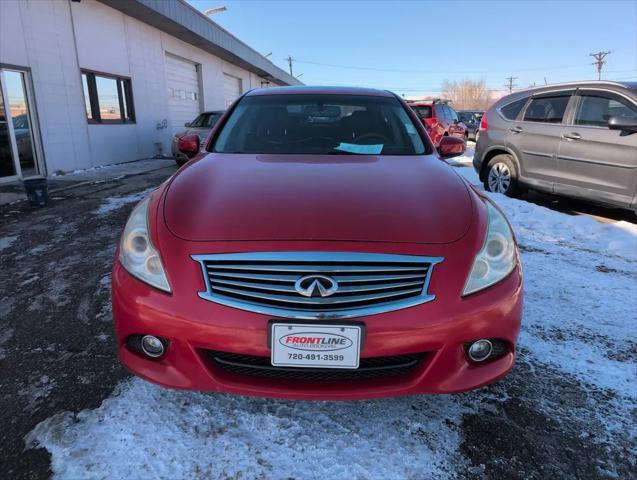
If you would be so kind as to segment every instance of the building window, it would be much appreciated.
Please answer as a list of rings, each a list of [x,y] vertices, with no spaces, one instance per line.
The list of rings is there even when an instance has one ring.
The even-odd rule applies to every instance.
[[[103,124],[114,123],[134,123],[135,119],[131,85],[131,80],[126,78],[93,73],[82,71],[82,81],[85,100],[85,106],[87,117],[89,123],[99,123]]]

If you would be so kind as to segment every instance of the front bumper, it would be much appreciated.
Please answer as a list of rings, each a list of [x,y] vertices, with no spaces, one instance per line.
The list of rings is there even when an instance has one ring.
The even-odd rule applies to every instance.
[[[383,357],[420,353],[427,354],[416,369],[404,375],[374,379],[315,381],[281,378],[261,378],[225,370],[210,362],[209,350],[269,358],[268,327],[271,317],[224,306],[197,297],[197,290],[203,290],[203,284],[184,290],[180,289],[171,295],[155,290],[130,275],[116,260],[113,269],[113,313],[117,336],[119,358],[128,369],[146,380],[171,388],[235,393],[268,397],[342,400],[428,393],[452,393],[474,389],[495,381],[504,376],[513,366],[522,310],[522,286],[521,271],[518,266],[502,283],[465,298],[442,294],[434,301],[405,309],[354,319],[365,324],[366,337],[361,354],[362,358]],[[465,343],[480,338],[497,338],[506,341],[509,350],[502,357],[479,365],[471,364],[467,359],[463,347]],[[126,343],[129,335],[150,334],[167,338],[170,342],[165,356],[158,360],[149,359],[129,348]],[[443,290],[442,273],[432,278],[432,290]]]

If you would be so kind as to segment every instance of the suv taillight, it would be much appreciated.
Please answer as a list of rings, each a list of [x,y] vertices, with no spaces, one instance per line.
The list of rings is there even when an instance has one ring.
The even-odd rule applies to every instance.
[[[488,128],[488,114],[486,111],[482,116],[479,128],[480,131],[486,131]]]

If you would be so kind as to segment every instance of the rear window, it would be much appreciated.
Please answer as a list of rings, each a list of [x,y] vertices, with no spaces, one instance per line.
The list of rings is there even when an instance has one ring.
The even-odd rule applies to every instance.
[[[500,111],[505,118],[509,120],[515,120],[526,103],[528,97],[516,101],[504,106],[504,107],[500,108]]]
[[[416,107],[412,107],[412,108],[418,117],[422,119],[427,118],[432,118],[432,107],[430,106],[414,106]]]
[[[460,121],[464,123],[479,123],[484,113],[480,112],[458,112],[458,116]]]
[[[204,113],[200,114],[197,118],[190,123],[190,127],[197,128],[212,128],[221,116],[223,114],[216,112],[211,113]]]
[[[536,98],[532,99],[525,112],[524,119],[526,121],[549,123],[560,123],[564,115],[570,96],[565,94],[564,96],[546,97]]]
[[[319,95],[302,94],[298,95],[255,95],[242,98],[223,127],[212,150],[220,153],[323,154],[416,155],[430,153],[402,104],[395,98],[383,97],[327,94]]]

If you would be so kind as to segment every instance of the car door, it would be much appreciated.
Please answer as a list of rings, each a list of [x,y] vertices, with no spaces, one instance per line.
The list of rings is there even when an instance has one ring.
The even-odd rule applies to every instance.
[[[567,126],[563,126],[558,156],[558,167],[560,178],[556,183],[555,190],[561,193],[624,206],[630,205],[637,186],[637,134],[608,129],[608,119],[613,116],[623,116],[637,119],[637,104],[625,97],[613,92],[598,90],[580,90],[575,97],[576,101]]]
[[[562,123],[573,92],[569,91],[539,94],[532,97],[523,112],[521,121],[510,124],[506,142],[508,147],[516,154],[520,164],[520,175],[532,186],[536,186],[546,190],[552,190],[552,186],[558,177],[557,160],[557,155],[562,132]]]

